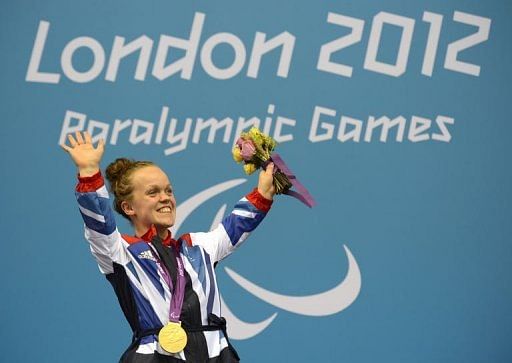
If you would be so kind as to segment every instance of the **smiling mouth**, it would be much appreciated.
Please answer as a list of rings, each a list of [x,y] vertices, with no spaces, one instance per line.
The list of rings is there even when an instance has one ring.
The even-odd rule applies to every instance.
[[[171,208],[169,207],[163,207],[157,210],[160,213],[171,213]]]

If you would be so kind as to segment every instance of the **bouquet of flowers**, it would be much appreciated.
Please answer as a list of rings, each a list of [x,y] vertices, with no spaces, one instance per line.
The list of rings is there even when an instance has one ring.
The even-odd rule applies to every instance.
[[[257,169],[261,168],[265,169],[268,163],[272,162],[273,151],[277,143],[272,137],[264,134],[256,127],[252,127],[248,132],[242,133],[234,146],[232,150],[233,158],[237,163],[244,162],[244,170],[246,174],[253,174]],[[292,183],[284,172],[277,165],[274,169],[274,175],[273,182],[277,194],[287,193],[292,186]]]

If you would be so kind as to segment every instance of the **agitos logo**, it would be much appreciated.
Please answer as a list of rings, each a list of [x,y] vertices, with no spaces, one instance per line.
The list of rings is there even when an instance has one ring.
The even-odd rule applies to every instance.
[[[338,284],[329,290],[312,295],[302,296],[290,296],[271,291],[259,286],[227,267],[223,267],[227,274],[242,288],[254,296],[277,308],[290,312],[302,315],[319,317],[335,314],[347,308],[358,296],[361,286],[361,277],[358,265],[348,246],[343,245],[348,261],[348,271],[344,279]],[[191,213],[211,198],[221,193],[244,183],[247,179],[234,179],[213,186],[204,190],[189,198],[177,207],[177,218],[172,232],[175,236],[179,228]],[[251,323],[243,321],[234,315],[225,300],[221,298],[224,317],[228,320],[230,337],[240,340],[252,338],[268,327],[277,316],[277,312],[261,322]],[[212,222],[212,227],[220,223],[228,205],[224,204],[219,209]]]

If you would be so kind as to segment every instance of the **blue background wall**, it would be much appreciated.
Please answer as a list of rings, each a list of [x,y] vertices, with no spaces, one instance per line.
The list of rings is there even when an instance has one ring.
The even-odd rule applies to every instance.
[[[332,1],[328,2],[238,1],[20,1],[1,4],[0,41],[1,106],[0,149],[3,173],[1,193],[2,260],[0,264],[1,302],[0,345],[4,362],[115,362],[130,341],[130,332],[108,283],[100,274],[83,237],[82,224],[73,196],[76,172],[68,156],[58,146],[67,110],[87,114],[86,127],[93,119],[112,126],[116,119],[142,119],[158,125],[163,106],[183,129],[186,117],[193,118],[192,131],[197,125],[197,118],[232,118],[236,127],[239,117],[266,119],[268,104],[275,105],[271,134],[280,115],[295,121],[281,130],[292,139],[281,143],[277,149],[311,192],[319,205],[310,210],[289,197],[278,197],[271,213],[246,244],[216,268],[224,299],[238,319],[256,323],[278,313],[270,325],[254,337],[234,342],[245,362],[319,361],[332,362],[510,362],[512,279],[510,137],[512,130],[509,114],[512,86],[511,1]],[[191,135],[184,150],[165,156],[168,142],[146,144],[129,142],[129,129],[121,132],[115,146],[108,135],[103,167],[118,156],[155,160],[171,177],[179,203],[220,182],[243,177],[247,181],[206,201],[185,220],[179,231],[207,231],[220,206],[231,205],[257,183],[255,177],[246,177],[230,155],[234,129],[225,143],[219,131],[213,143],[208,143],[205,131],[196,144]],[[293,296],[315,295],[337,286],[346,276],[349,264],[342,245],[348,246],[359,266],[361,284],[358,296],[349,307],[332,315],[314,316],[292,313],[253,296],[226,274],[226,267],[270,291]],[[415,20],[406,71],[399,78],[364,68],[374,17],[382,11]],[[160,81],[151,74],[160,35],[188,38],[196,12],[205,17],[191,79],[183,79],[178,74]],[[200,63],[200,52],[207,39],[224,31],[238,36],[248,53],[242,71],[227,80],[214,79]],[[97,78],[78,84],[63,73],[60,59],[65,45],[81,35],[95,39],[104,50],[106,61]],[[276,76],[280,49],[264,56],[257,78],[247,77],[249,59],[256,31],[270,38],[287,31],[296,38],[287,77]],[[354,67],[350,78],[317,69],[321,46],[351,33],[351,28],[326,22],[329,12],[363,20],[362,40],[332,54],[331,61]],[[144,35],[154,40],[145,81],[134,79],[138,52],[122,60],[115,82],[104,79],[115,36],[123,36],[128,42]],[[481,66],[478,77],[444,67],[448,44],[477,32],[478,27],[453,20],[456,11],[490,20],[489,38],[459,53],[458,60]],[[370,141],[338,141],[341,115],[361,120],[365,129],[371,116],[396,118],[403,115],[406,126],[403,141],[398,141],[395,127],[383,143],[378,128]],[[58,84],[32,81],[27,72],[40,22],[50,23],[38,70],[62,75]],[[430,26],[422,19],[426,11],[443,16],[436,58],[431,77],[421,73]],[[388,24],[382,30],[377,61],[394,64],[402,28]],[[310,136],[315,105],[335,110],[336,116],[323,115],[319,135],[333,128],[333,136],[314,143]],[[414,115],[432,120],[428,141],[412,142],[407,136]],[[75,52],[71,62],[78,72],[88,71],[95,61],[90,50],[82,47]],[[229,67],[235,57],[232,48],[223,43],[213,51],[213,62],[220,68]],[[455,121],[446,125],[451,138],[447,141],[432,140],[432,134],[442,134],[435,121],[440,114]],[[171,51],[168,61],[183,54]],[[121,230],[130,231],[123,220]]]

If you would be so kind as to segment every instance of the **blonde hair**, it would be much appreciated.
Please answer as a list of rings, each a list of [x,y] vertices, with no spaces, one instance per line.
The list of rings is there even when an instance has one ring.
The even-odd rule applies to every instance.
[[[109,182],[111,191],[114,195],[113,207],[121,215],[129,220],[131,219],[126,215],[121,206],[122,202],[131,199],[131,195],[133,191],[133,187],[131,179],[131,176],[135,171],[148,166],[156,166],[152,161],[137,161],[125,158],[118,158],[107,166],[106,171],[106,177]]]

